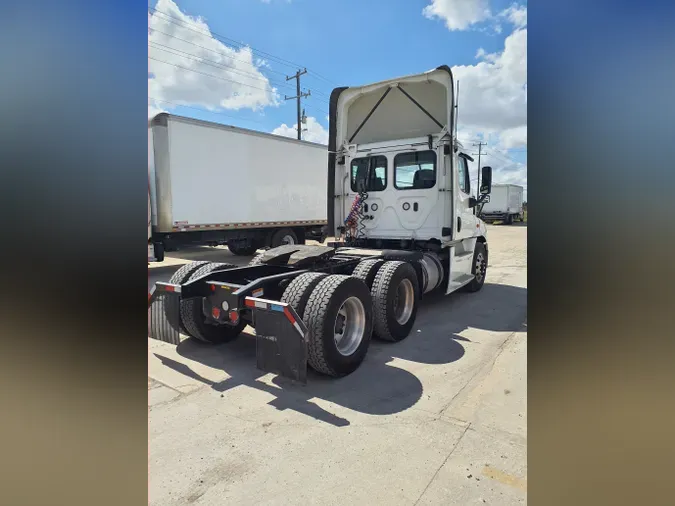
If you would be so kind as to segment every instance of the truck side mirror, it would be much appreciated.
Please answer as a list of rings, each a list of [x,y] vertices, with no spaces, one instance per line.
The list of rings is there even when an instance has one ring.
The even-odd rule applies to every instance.
[[[481,183],[479,191],[481,195],[487,195],[491,193],[492,179],[492,168],[489,166],[483,166],[481,172]]]

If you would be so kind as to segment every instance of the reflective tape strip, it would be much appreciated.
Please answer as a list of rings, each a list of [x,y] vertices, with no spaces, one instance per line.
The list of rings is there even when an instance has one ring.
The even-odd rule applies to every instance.
[[[297,322],[294,322],[293,325],[303,338],[305,337],[305,335],[301,328]]]
[[[299,221],[269,222],[226,223],[194,225],[189,225],[184,222],[175,222],[172,231],[200,230],[223,229],[256,228],[270,227],[291,226],[316,225],[326,225],[328,222],[321,220],[303,220]]]

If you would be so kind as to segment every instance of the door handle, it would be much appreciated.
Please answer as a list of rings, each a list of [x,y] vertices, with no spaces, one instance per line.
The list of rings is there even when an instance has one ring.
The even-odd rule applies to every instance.
[[[458,217],[458,222],[457,231],[460,232],[461,230],[462,224],[461,217]]]

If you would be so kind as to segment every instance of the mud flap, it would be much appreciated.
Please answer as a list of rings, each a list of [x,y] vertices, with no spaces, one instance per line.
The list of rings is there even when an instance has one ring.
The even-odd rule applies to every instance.
[[[306,338],[307,328],[292,307],[285,303],[252,297],[247,297],[245,301],[246,306],[252,309],[254,327],[256,332],[256,350],[257,368],[265,372],[273,373],[305,384],[307,380],[307,343]]]
[[[148,335],[150,338],[177,345],[180,343],[180,286],[177,291],[173,291],[157,290],[155,286],[149,296],[149,322]]]

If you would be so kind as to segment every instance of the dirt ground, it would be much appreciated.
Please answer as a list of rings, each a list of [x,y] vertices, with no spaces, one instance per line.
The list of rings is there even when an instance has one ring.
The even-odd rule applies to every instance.
[[[486,284],[480,292],[428,297],[422,302],[412,334],[399,344],[373,341],[363,365],[353,374],[339,380],[311,373],[305,387],[255,369],[255,344],[251,329],[235,342],[213,347],[188,339],[175,346],[148,339],[149,465],[149,501],[151,505],[367,504],[408,505],[525,504],[527,481],[527,360],[527,225],[488,226],[490,258]],[[250,258],[232,256],[225,247],[197,249],[178,253],[164,263],[151,265],[148,284],[168,279],[181,263],[200,259],[245,264]]]

